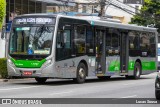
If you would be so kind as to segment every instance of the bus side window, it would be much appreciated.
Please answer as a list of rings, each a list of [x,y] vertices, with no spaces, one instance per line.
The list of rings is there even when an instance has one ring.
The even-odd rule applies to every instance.
[[[119,55],[120,53],[119,46],[120,48],[120,34],[118,30],[116,29],[108,29],[107,33],[106,34],[106,55],[111,56]]]
[[[149,39],[150,43],[149,52],[149,56],[151,57],[155,57],[156,55],[156,46],[155,33],[149,33]]]
[[[75,25],[74,28],[74,46],[77,56],[80,56],[85,54],[86,52],[86,47],[85,43],[86,35],[86,29],[84,25]]]
[[[56,45],[56,60],[64,60],[71,57],[71,29],[64,28],[66,29],[62,30],[58,29],[57,34],[57,39],[56,42],[57,40]],[[64,43],[63,43],[59,41],[63,41],[61,40],[62,38]]]
[[[134,31],[129,31],[128,36],[129,34],[129,56],[134,56],[132,57],[137,56],[141,56],[140,47],[139,43],[140,45],[140,39],[139,35],[140,37],[140,32]]]
[[[87,28],[86,35],[86,51],[87,55],[94,55],[95,49],[94,50],[95,42],[95,41],[92,27],[88,26]]]

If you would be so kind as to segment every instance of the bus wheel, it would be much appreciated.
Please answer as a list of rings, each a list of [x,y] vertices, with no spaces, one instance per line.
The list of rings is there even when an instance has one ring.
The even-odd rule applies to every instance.
[[[85,82],[87,69],[85,65],[82,63],[81,62],[78,66],[77,71],[77,75],[76,73],[77,77],[73,79],[75,80],[74,81],[78,83],[84,83]]]
[[[46,82],[47,78],[35,78],[35,79],[38,83],[42,84]]]
[[[155,91],[155,95],[157,100],[160,100],[160,91],[156,90]]]
[[[139,79],[141,74],[141,66],[139,62],[136,62],[134,68],[134,74],[133,78],[135,79]]]
[[[111,76],[98,76],[98,79],[103,80],[110,79]]]

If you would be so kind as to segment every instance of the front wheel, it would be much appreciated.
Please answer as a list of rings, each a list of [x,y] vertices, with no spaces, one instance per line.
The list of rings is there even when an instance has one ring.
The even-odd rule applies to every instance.
[[[87,69],[85,65],[82,63],[81,62],[78,66],[77,71],[76,78],[74,78],[74,81],[78,83],[84,83],[86,78]]]
[[[38,83],[42,84],[46,82],[47,78],[35,78],[35,79]]]

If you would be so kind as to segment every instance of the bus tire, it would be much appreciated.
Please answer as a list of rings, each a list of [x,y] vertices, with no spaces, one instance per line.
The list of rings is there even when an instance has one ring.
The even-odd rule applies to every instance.
[[[155,96],[157,100],[160,100],[160,91],[159,90],[155,90]]]
[[[136,62],[134,68],[134,73],[133,78],[135,79],[139,79],[141,74],[141,66],[139,62]]]
[[[97,78],[101,80],[105,80],[110,79],[111,76],[97,76]]]
[[[39,77],[35,78],[35,79],[37,82],[38,83],[42,84],[46,82],[47,78],[37,78]]]
[[[84,63],[80,63],[77,68],[76,78],[73,79],[75,82],[80,84],[85,82],[86,77],[87,69]]]

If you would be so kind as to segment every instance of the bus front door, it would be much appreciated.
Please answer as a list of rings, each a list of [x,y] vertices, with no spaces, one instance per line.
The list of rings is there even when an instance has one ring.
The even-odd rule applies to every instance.
[[[126,32],[122,32],[124,33],[121,33],[120,46],[120,75],[124,75],[128,74],[128,67],[129,53],[129,48],[128,50],[129,46],[128,48],[129,41],[128,43],[129,39],[128,41],[128,36]]]
[[[105,30],[102,30],[96,29],[95,36],[96,34],[96,74],[99,75],[103,76],[105,74],[106,70],[106,66],[105,61],[106,63],[106,59],[105,56],[106,58],[105,52],[106,48],[105,50]]]

